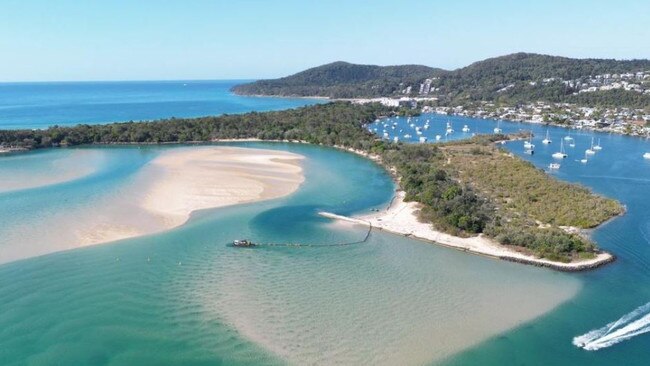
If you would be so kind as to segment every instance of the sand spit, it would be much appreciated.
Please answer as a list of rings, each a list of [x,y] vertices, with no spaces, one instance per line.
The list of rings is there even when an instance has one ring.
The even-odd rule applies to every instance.
[[[550,268],[557,270],[570,272],[592,269],[613,261],[615,257],[608,253],[604,252],[599,253],[595,258],[567,263],[557,262],[518,252],[500,244],[482,235],[465,238],[455,236],[435,230],[431,224],[419,222],[417,215],[419,208],[417,202],[404,202],[404,191],[399,191],[396,195],[388,209],[383,211],[351,218],[327,213],[320,214],[333,219],[345,220],[365,224],[370,224],[374,228],[411,237],[471,253],[515,262]]]

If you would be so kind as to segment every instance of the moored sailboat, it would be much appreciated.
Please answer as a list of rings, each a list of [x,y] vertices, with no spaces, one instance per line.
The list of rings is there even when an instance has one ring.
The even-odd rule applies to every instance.
[[[497,123],[497,127],[495,127],[493,131],[495,134],[499,134],[502,133],[502,129],[500,127],[500,120],[498,120]]]
[[[553,154],[552,155],[553,158],[559,159],[563,159],[568,157],[569,156],[565,153],[564,148],[563,141],[561,141],[560,150],[560,151]]]
[[[600,144],[600,139],[599,137],[598,142],[596,145],[594,145],[592,149],[596,151],[602,150],[602,148]]]
[[[593,155],[595,154],[595,150],[593,149],[594,143],[593,145],[594,140],[592,136],[591,144],[590,148],[586,149],[585,152],[588,155]]]

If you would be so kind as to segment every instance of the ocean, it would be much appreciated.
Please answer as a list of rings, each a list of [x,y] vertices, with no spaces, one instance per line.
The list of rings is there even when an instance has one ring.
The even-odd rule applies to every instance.
[[[151,120],[175,117],[197,117],[201,116],[288,109],[321,102],[315,99],[292,98],[252,97],[236,96],[228,90],[233,86],[247,81],[243,80],[189,81],[141,81],[119,82],[44,82],[22,83],[0,83],[0,129],[42,129],[54,125],[66,126],[80,124]]]

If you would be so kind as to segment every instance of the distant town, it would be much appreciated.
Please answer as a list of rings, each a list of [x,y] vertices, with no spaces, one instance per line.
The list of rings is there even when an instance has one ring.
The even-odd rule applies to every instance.
[[[650,112],[646,109],[593,107],[567,103],[556,103],[541,101],[508,106],[486,101],[469,102],[464,105],[441,105],[437,97],[433,96],[440,89],[435,86],[437,78],[430,78],[419,84],[415,94],[413,86],[407,86],[401,90],[403,97],[361,98],[350,99],[354,102],[362,104],[373,102],[378,102],[384,105],[394,107],[419,108],[422,113],[433,113],[515,121],[545,124],[550,124],[579,129],[585,129],[639,136],[650,136]],[[528,82],[532,87],[540,83],[545,84],[562,82],[567,88],[575,90],[574,94],[620,89],[650,95],[650,71],[643,72],[614,74],[605,74],[571,80],[562,80],[558,78],[546,78],[537,82]],[[496,92],[505,92],[516,85],[510,84]]]

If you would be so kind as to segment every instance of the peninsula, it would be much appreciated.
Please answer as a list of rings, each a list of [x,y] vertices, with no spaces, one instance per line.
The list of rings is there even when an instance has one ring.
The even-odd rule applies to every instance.
[[[495,143],[510,137],[501,135],[479,136],[469,140],[437,144],[406,144],[384,141],[368,131],[364,126],[380,117],[397,113],[397,109],[377,104],[357,105],[351,103],[338,102],[277,112],[253,113],[193,119],[175,119],[147,122],[55,128],[44,130],[0,131],[0,144],[30,148],[84,144],[209,142],[227,139],[247,139],[299,141],[348,149],[374,158],[392,172],[405,194],[404,201],[417,202],[418,216],[410,215],[414,226],[420,220],[437,231],[459,238],[478,236],[486,237],[504,249],[517,252],[534,262],[576,263],[575,269],[585,269],[584,260],[593,264],[611,261],[611,257],[602,254],[589,239],[581,235],[578,230],[592,228],[623,212],[621,205],[615,201],[601,197],[580,186],[557,181],[525,161],[500,149]]]

